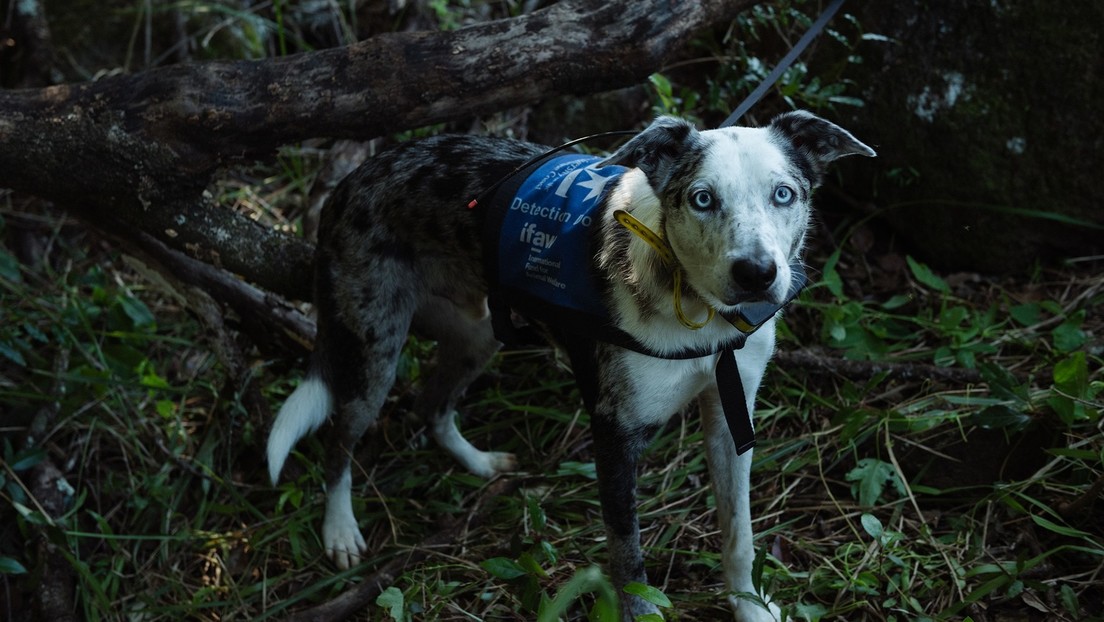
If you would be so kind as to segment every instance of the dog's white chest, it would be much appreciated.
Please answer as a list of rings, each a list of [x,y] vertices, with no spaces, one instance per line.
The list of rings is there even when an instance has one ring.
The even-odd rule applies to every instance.
[[[667,360],[629,352],[624,359],[629,390],[623,394],[629,403],[618,411],[626,417],[631,417],[635,423],[646,425],[661,425],[678,412],[703,391],[709,383],[715,383],[716,355],[687,360]]]

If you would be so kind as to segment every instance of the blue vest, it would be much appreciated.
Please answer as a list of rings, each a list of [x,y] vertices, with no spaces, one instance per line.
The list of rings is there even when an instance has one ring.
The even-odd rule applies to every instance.
[[[754,434],[733,350],[742,347],[746,334],[716,348],[661,354],[653,352],[629,334],[614,326],[601,294],[602,284],[594,271],[594,235],[602,215],[596,208],[603,203],[604,194],[627,169],[619,166],[595,167],[600,158],[576,154],[548,155],[523,166],[487,192],[490,197],[483,215],[484,270],[490,288],[489,299],[496,338],[504,342],[511,342],[510,307],[574,336],[615,344],[643,354],[671,359],[687,359],[722,352],[716,371],[722,406],[739,455],[755,445]],[[566,345],[576,372],[576,379],[588,408],[593,414],[599,391],[593,346],[572,339]],[[479,198],[468,207],[482,203]]]
[[[565,154],[545,160],[521,182],[509,203],[501,224],[498,242],[498,287],[566,309],[577,311],[608,322],[609,317],[598,288],[602,286],[592,272],[594,251],[591,247],[593,232],[600,224],[601,215],[596,209],[606,192],[627,169],[620,166],[594,167],[602,158],[578,154]]]
[[[468,207],[481,206],[484,271],[489,287],[489,300],[496,337],[505,344],[514,341],[509,309],[574,335],[614,344],[644,354],[670,359],[688,359],[742,347],[745,335],[738,335],[729,343],[703,350],[696,349],[660,354],[641,344],[636,338],[617,327],[604,303],[603,284],[593,265],[596,249],[593,244],[602,216],[598,209],[607,193],[628,169],[617,165],[597,167],[602,158],[574,153],[562,154],[551,153],[528,162],[492,187]]]

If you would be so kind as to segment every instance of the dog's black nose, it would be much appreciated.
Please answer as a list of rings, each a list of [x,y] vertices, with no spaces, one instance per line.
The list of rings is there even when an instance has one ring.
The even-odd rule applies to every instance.
[[[735,261],[732,266],[731,270],[734,281],[742,290],[749,292],[759,292],[768,289],[773,283],[777,274],[777,267],[771,259],[749,258]]]

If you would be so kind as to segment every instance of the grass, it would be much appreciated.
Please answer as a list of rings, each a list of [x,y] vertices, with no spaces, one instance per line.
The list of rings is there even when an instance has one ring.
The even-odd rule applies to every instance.
[[[900,291],[862,297],[861,258],[848,245],[811,262],[825,267],[817,283],[787,315],[782,352],[812,348],[835,360],[868,365],[846,375],[781,365],[773,367],[759,400],[754,499],[758,548],[764,552],[760,581],[795,620],[1001,620],[1017,611],[1039,611],[1033,619],[1086,620],[1101,616],[1104,539],[1099,520],[1104,444],[1101,422],[1100,308],[1104,285],[1088,267],[1040,271],[996,285],[937,273],[916,260],[906,261]],[[457,470],[407,414],[432,344],[412,342],[377,441],[358,452],[356,510],[371,551],[362,566],[337,574],[322,556],[317,533],[323,507],[318,439],[304,441],[278,487],[267,485],[262,455],[266,422],[243,408],[205,334],[172,294],[142,281],[123,258],[48,214],[32,225],[52,231],[50,262],[38,271],[19,266],[9,250],[0,251],[3,465],[0,469],[0,609],[7,618],[33,599],[44,573],[43,536],[62,555],[75,579],[78,611],[85,619],[273,619],[335,597],[387,562],[404,557],[455,519],[463,523],[489,483]],[[574,620],[598,615],[611,590],[597,569],[605,558],[586,420],[569,377],[551,350],[538,347],[502,354],[466,399],[464,430],[478,445],[518,453],[522,466],[507,494],[488,500],[480,520],[396,575],[378,601],[356,619],[535,619],[539,612]],[[697,419],[680,415],[657,436],[644,460],[640,484],[642,525],[652,582],[670,620],[722,618],[717,530]],[[273,408],[290,392],[302,363],[250,349],[253,367]],[[46,516],[33,492],[32,472],[47,458],[61,468],[72,491],[62,516]],[[967,381],[898,378],[895,373],[919,364],[963,374]],[[56,401],[58,415],[33,448],[21,444],[36,415]],[[9,207],[1,214],[28,224]]]

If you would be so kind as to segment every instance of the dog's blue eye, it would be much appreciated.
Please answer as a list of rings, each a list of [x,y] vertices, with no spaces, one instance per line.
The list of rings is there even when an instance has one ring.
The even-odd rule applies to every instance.
[[[796,194],[794,190],[788,186],[784,185],[779,185],[774,189],[773,199],[774,203],[780,206],[788,206],[795,200]]]
[[[694,192],[691,198],[692,205],[695,209],[702,210],[709,210],[713,208],[714,199],[711,193],[706,190],[699,190]]]

